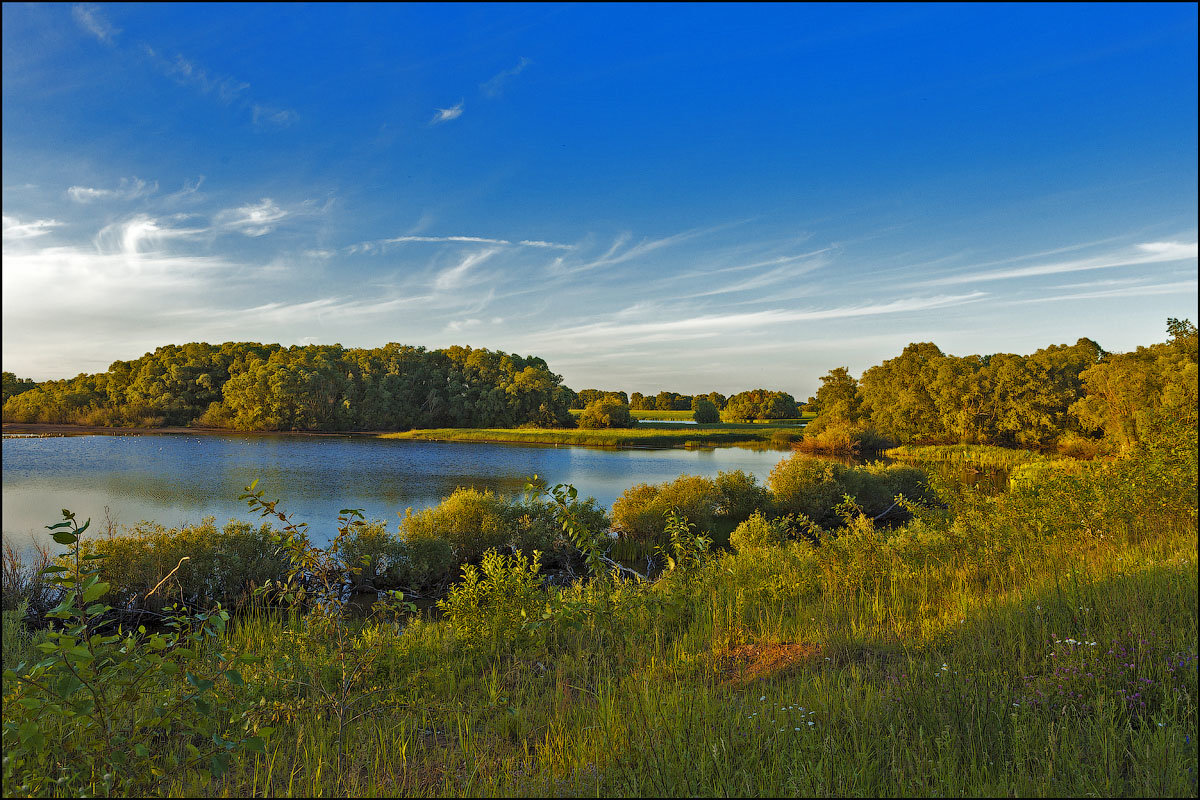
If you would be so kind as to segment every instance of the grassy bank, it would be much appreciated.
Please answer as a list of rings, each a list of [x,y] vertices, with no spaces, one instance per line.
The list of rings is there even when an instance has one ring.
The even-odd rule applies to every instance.
[[[220,641],[228,651],[260,656],[223,695],[224,708],[271,732],[260,752],[241,752],[219,779],[168,766],[188,742],[177,736],[158,740],[153,757],[168,767],[154,785],[160,795],[410,796],[1025,795],[1195,796],[1197,789],[1197,552],[1195,451],[1083,463],[1071,474],[1047,470],[995,497],[962,491],[890,530],[859,517],[817,544],[801,540],[737,552],[707,553],[702,542],[676,537],[675,567],[653,581],[607,579],[546,590],[529,562],[496,558],[460,583],[438,617],[374,618],[333,629],[318,616],[259,611],[234,619]],[[6,717],[21,710],[6,681]]]
[[[656,427],[651,421],[629,429],[549,429],[531,428],[495,429],[441,428],[382,434],[380,438],[480,442],[501,442],[618,447],[681,447],[743,444],[748,443],[775,445],[784,448],[803,436],[795,424],[769,424],[749,423],[739,424],[683,425],[663,424]]]
[[[961,464],[1010,469],[1028,464],[1039,463],[1060,458],[1056,455],[1044,455],[1028,449],[1017,449],[986,445],[960,445],[907,445],[887,449],[883,454],[894,459],[921,462]]]

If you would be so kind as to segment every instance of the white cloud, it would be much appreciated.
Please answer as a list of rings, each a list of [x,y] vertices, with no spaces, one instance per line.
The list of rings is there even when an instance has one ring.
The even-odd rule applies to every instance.
[[[556,261],[550,268],[558,274],[573,274],[592,270],[602,266],[614,265],[637,259],[660,249],[665,248],[730,227],[732,222],[706,228],[698,228],[656,239],[646,239],[633,246],[624,248],[632,237],[628,232],[620,234],[606,252],[597,259],[574,265]]]
[[[456,119],[463,114],[464,106],[464,101],[461,101],[451,108],[443,109],[436,109],[435,114],[430,122],[431,125],[438,124]]]
[[[485,96],[492,97],[496,97],[501,94],[506,83],[513,78],[521,73],[528,65],[532,63],[528,58],[522,57],[516,66],[499,73],[480,85],[480,89]]]
[[[66,192],[75,202],[86,203],[106,199],[134,199],[155,193],[158,189],[158,182],[148,183],[135,176],[131,178],[121,178],[117,189],[103,189],[81,186],[71,186]]]
[[[1069,272],[1115,268],[1157,263],[1164,263],[1197,258],[1197,244],[1169,241],[1141,243],[1130,249],[1094,257],[1006,269],[947,276],[924,281],[922,285],[944,285],[1035,277]]]
[[[194,229],[176,228],[160,225],[159,220],[145,215],[136,215],[123,221],[110,224],[101,229],[95,240],[96,248],[103,253],[121,253],[128,256],[137,255],[148,250],[158,250],[168,240],[191,238],[205,233],[207,229]]]
[[[481,320],[479,319],[473,318],[469,319],[452,321],[446,325],[446,330],[452,332],[460,331],[475,327],[481,324]]]
[[[462,286],[466,283],[466,276],[471,269],[488,259],[498,251],[495,247],[483,250],[467,255],[456,265],[439,273],[434,282],[435,289],[446,290]]]
[[[851,305],[830,308],[792,311],[779,309],[761,311],[687,316],[672,320],[661,319],[666,313],[665,309],[639,304],[639,309],[648,312],[641,315],[660,317],[653,321],[602,321],[567,328],[551,329],[535,336],[543,347],[559,349],[566,348],[594,348],[599,341],[607,344],[684,341],[717,337],[740,331],[748,331],[779,324],[924,311],[975,302],[988,295],[984,292],[976,291],[967,294],[904,298],[886,302]],[[626,316],[618,312],[617,317]]]
[[[351,254],[372,252],[387,244],[424,243],[447,244],[485,244],[505,246],[515,246],[551,249],[572,250],[575,246],[539,240],[520,240],[515,242],[509,239],[464,235],[431,236],[421,235],[405,235],[368,242],[362,242],[347,246],[344,251]]]
[[[276,224],[290,215],[278,206],[269,198],[262,198],[258,203],[225,210],[217,214],[215,220],[218,225],[235,230],[247,236],[256,237],[265,235],[273,231]]]
[[[116,36],[121,33],[121,29],[115,27],[104,18],[97,7],[89,4],[81,4],[73,6],[72,15],[77,23],[85,30],[105,44],[113,44]]]
[[[1013,305],[1087,299],[1114,298],[1182,294],[1197,291],[1197,280],[1192,280],[1153,284],[1129,285],[1091,291],[1038,297],[1012,301]]]
[[[508,240],[483,237],[458,235],[446,236],[403,236],[390,238],[382,240],[383,243],[403,243],[414,242],[437,243],[481,243],[507,245],[512,244]]]
[[[3,241],[35,238],[49,233],[51,229],[62,225],[64,223],[51,219],[43,219],[25,223],[20,222],[17,218],[3,215]]]

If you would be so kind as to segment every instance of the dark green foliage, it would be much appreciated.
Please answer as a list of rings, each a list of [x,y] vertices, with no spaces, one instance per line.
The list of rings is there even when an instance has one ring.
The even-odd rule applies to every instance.
[[[580,428],[589,429],[612,428],[631,428],[637,426],[637,420],[630,416],[630,409],[628,405],[612,398],[605,398],[590,403],[576,421]]]
[[[748,422],[758,420],[781,419],[794,419],[799,417],[798,407],[793,397],[786,392],[755,389],[736,394],[729,398],[721,412],[721,420],[727,422]]]
[[[21,378],[17,378],[15,374],[11,372],[3,371],[2,376],[2,402],[6,402],[11,397],[36,388],[39,384],[30,379]]]
[[[825,375],[814,401],[820,415],[805,429],[806,449],[841,452],[869,449],[864,436],[883,443],[960,443],[1061,450],[1088,457],[1136,444],[1167,429],[1195,427],[1196,387],[1196,328],[1189,321],[1168,320],[1170,341],[1124,354],[1108,354],[1091,339],[1081,338],[1073,345],[1053,345],[1026,356],[1004,354],[958,357],[944,354],[934,343],[911,343],[896,357],[867,370],[856,383],[844,367]]]
[[[282,346],[232,342],[217,346],[201,343],[162,347],[132,362],[117,361],[104,373],[48,382],[10,398],[4,404],[4,420],[9,422],[147,426],[203,424],[250,430],[405,430],[415,427],[573,427],[568,408],[574,396],[540,358],[458,346],[434,351],[394,344],[368,350],[343,348],[339,345]]]
[[[541,497],[507,498],[470,488],[459,488],[439,505],[414,513],[410,508],[401,522],[397,541],[401,547],[397,552],[402,560],[395,577],[398,586],[424,588],[446,582],[455,576],[461,564],[478,562],[486,550],[519,551],[529,555],[536,551],[542,554],[541,563],[549,568],[569,565],[579,555],[561,525],[561,508]],[[598,531],[608,528],[608,518],[593,497],[583,501],[571,497],[564,507],[581,528]]]
[[[1166,437],[1194,437],[1197,424],[1197,327],[1188,321],[1168,319],[1169,341],[1124,354],[1110,355],[1081,374],[1080,378],[1088,395],[1070,407],[1086,430],[1101,432],[1118,447],[1128,449],[1149,440]]]
[[[693,399],[692,408],[694,421],[700,424],[712,424],[720,421],[720,415],[718,407],[711,401],[701,395]]]

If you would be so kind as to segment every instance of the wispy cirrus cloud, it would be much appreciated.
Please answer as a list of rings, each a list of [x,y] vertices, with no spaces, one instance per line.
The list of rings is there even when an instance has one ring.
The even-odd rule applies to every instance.
[[[533,336],[546,347],[573,349],[593,347],[597,341],[638,344],[715,338],[790,323],[917,312],[962,305],[978,301],[989,295],[985,292],[975,291],[966,294],[903,298],[889,301],[797,310],[773,309],[750,312],[718,313],[686,315],[673,319],[662,319],[669,314],[669,309],[647,304],[638,304],[636,312],[625,316],[658,317],[652,320],[609,319],[580,325],[550,329]]]
[[[920,285],[935,286],[1026,278],[1080,271],[1096,270],[1197,259],[1197,242],[1162,241],[1141,243],[1129,248],[1094,257],[1044,263],[998,270],[978,271],[945,276],[924,281]]]
[[[430,121],[430,125],[436,125],[456,119],[461,116],[464,110],[464,101],[460,100],[456,105],[449,108],[441,109],[435,109],[435,113]]]
[[[72,15],[78,25],[103,43],[111,45],[115,42],[115,37],[121,33],[121,29],[115,27],[105,18],[96,6],[89,4],[79,4],[72,7]]]
[[[1109,298],[1118,298],[1142,296],[1181,295],[1188,292],[1196,292],[1198,284],[1196,279],[1181,281],[1113,286],[1109,288],[1097,288],[1091,291],[1077,292],[1013,300],[1006,304],[1016,305],[1077,300]]]
[[[178,52],[169,57],[150,44],[142,41],[138,46],[130,48],[144,56],[155,69],[180,85],[189,87],[203,95],[212,97],[224,105],[238,107],[249,113],[252,123],[257,126],[267,123],[278,126],[288,125],[299,119],[296,111],[256,100],[249,95],[251,84],[247,81],[215,71]],[[80,3],[72,8],[72,16],[81,28],[110,47],[119,48],[117,37],[122,31],[109,22],[98,6]]]
[[[97,250],[103,253],[119,253],[129,256],[135,256],[147,251],[158,251],[169,241],[194,238],[207,232],[208,228],[179,228],[162,224],[159,219],[143,214],[139,214],[124,220],[107,225],[100,230],[94,241]]]
[[[662,249],[671,247],[739,224],[735,222],[703,228],[696,228],[667,236],[653,239],[644,239],[633,245],[628,245],[633,236],[627,232],[619,234],[605,253],[596,258],[576,263],[571,263],[565,260],[556,260],[549,268],[551,272],[560,275],[572,275],[593,270],[601,267],[615,265],[635,260]]]
[[[52,219],[41,219],[28,222],[21,222],[18,218],[4,215],[2,233],[4,241],[29,239],[39,237],[48,233],[54,228],[61,226],[62,222]]]
[[[217,225],[243,234],[250,237],[259,237],[272,232],[275,228],[276,224],[289,216],[289,212],[282,209],[269,198],[262,198],[258,203],[225,210],[218,213],[214,219]]]
[[[81,186],[77,185],[69,187],[66,193],[74,202],[87,203],[100,200],[128,200],[151,195],[158,191],[158,182],[146,182],[134,176],[130,178],[121,178],[116,189],[107,189]]]
[[[467,276],[472,269],[490,258],[498,252],[498,248],[490,248],[469,254],[460,260],[458,264],[439,273],[433,283],[434,287],[439,290],[446,290],[460,287],[467,283]]]
[[[502,94],[506,85],[532,63],[528,58],[522,57],[517,65],[499,73],[480,85],[481,92],[490,99]]]
[[[447,244],[482,244],[518,247],[528,247],[546,249],[573,250],[576,246],[540,240],[517,240],[467,235],[428,236],[424,235],[403,235],[376,240],[356,243],[346,247],[345,252],[349,254],[362,254],[380,251],[385,245],[416,243]]]

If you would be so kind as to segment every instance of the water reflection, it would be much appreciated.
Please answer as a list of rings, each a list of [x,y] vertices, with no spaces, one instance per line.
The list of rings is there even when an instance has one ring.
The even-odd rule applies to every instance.
[[[16,545],[45,536],[44,525],[58,521],[62,507],[99,520],[106,505],[122,525],[148,519],[173,527],[211,515],[222,522],[232,517],[249,518],[236,496],[253,479],[297,518],[311,522],[315,536],[326,536],[340,508],[363,507],[368,517],[395,521],[406,507],[422,508],[435,504],[460,485],[513,494],[522,489],[528,476],[536,473],[550,482],[574,483],[582,496],[594,496],[607,508],[628,487],[641,482],[657,483],[688,473],[715,477],[718,471],[743,469],[763,480],[786,452],[740,448],[629,450],[474,443],[386,440],[358,437],[313,437],[278,435],[151,435],[147,436],[87,436],[5,439],[3,445],[3,537]]]

